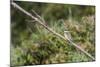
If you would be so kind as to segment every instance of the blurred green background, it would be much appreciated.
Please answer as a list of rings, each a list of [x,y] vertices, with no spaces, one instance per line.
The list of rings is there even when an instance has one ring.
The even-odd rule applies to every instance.
[[[10,45],[11,53],[11,66],[22,65],[30,65],[45,64],[62,63],[79,62],[83,62],[92,61],[91,58],[90,58],[71,45],[69,42],[66,42],[62,39],[54,35],[40,25],[36,22],[32,23],[26,20],[32,20],[32,19],[11,5],[11,47]],[[44,23],[54,30],[62,35],[63,35],[65,30],[72,31],[70,32],[74,42],[88,52],[93,56],[95,57],[95,6],[81,5],[62,4],[50,3],[29,2],[24,2],[18,1],[20,2],[15,2],[19,5],[26,10],[34,15],[35,14],[31,11],[33,10],[37,12],[41,17],[45,19],[46,23]]]

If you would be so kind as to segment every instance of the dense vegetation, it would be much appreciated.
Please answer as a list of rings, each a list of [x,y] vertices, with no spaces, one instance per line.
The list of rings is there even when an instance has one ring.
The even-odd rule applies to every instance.
[[[23,13],[18,10],[12,6],[11,7],[11,65],[29,65],[42,64],[61,63],[77,62],[92,61],[91,58],[90,58],[83,53],[81,52],[69,43],[54,35],[40,25],[36,22],[33,23],[29,22],[31,19]],[[95,57],[95,7],[93,6],[74,5],[64,4],[54,4],[46,3],[28,2],[15,2],[19,5],[34,15],[34,13],[32,13],[32,9],[36,11],[40,16],[44,18],[46,22],[45,24],[47,25],[57,32],[63,35],[65,30],[71,31],[70,32],[74,42],[80,46],[88,52],[93,56]]]

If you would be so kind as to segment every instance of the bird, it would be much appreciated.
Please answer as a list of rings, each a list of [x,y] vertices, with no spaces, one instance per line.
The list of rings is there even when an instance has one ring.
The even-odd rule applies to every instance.
[[[64,35],[67,40],[72,41],[72,38],[70,33],[69,32],[71,31],[64,31]]]

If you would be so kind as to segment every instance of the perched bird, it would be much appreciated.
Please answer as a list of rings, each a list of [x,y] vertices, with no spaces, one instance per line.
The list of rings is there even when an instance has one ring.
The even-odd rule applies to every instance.
[[[64,35],[67,40],[72,41],[71,34],[69,32],[71,31],[64,31]]]

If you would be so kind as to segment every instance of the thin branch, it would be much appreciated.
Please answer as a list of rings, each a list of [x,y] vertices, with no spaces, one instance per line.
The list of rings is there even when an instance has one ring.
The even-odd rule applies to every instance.
[[[45,23],[45,20],[33,10],[32,11],[37,17],[38,18],[43,22]]]
[[[80,50],[89,57],[94,60],[95,60],[95,58],[83,49],[76,44],[72,41],[69,41],[71,44]]]
[[[36,17],[35,17],[30,13],[25,10],[15,3],[13,1],[11,4],[22,12],[29,16],[30,17],[34,20],[36,20],[38,24],[39,23],[41,25],[49,31],[63,39],[65,40],[67,39],[63,36],[57,33],[46,25]]]
[[[68,32],[70,31],[64,31],[64,35],[67,40],[74,46],[80,50],[85,54],[94,60],[96,59],[87,52],[80,47],[72,41],[72,38],[70,33]]]
[[[55,31],[53,29],[50,28],[42,22],[44,22],[38,19],[39,17],[38,18],[32,15],[31,13],[28,12],[15,3],[17,3],[11,2],[11,3],[16,8],[20,10],[22,12],[33,19],[33,20],[36,20],[38,24],[38,23],[44,27],[45,28],[50,32],[53,33],[55,35],[65,40],[65,41],[68,41],[73,44],[72,45],[84,53],[83,53],[86,54],[88,57],[90,57],[92,60],[95,60],[95,58],[91,56],[90,54],[77,45],[79,46],[71,41],[70,40]],[[37,14],[37,13],[36,13]],[[38,16],[38,15],[37,16]]]

